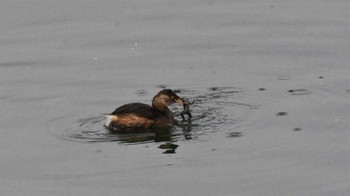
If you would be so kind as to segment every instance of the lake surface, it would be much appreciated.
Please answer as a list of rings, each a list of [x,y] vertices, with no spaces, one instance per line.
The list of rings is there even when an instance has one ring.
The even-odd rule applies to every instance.
[[[230,195],[350,195],[350,55],[350,2],[342,0],[278,1],[271,0],[229,1],[156,1],[117,1],[107,0],[47,1],[3,0],[0,9],[0,132],[0,195]],[[191,107],[193,118],[191,122],[181,121],[181,106],[170,106],[180,124],[165,131],[134,134],[111,134],[103,126],[104,114],[112,112],[118,106],[132,102],[150,103],[153,96],[164,87],[176,90],[179,96],[196,101]]]

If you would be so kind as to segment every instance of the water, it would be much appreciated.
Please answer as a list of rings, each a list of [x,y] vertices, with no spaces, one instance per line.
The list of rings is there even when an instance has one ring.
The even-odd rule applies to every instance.
[[[59,129],[55,129],[54,135],[63,139],[68,140],[86,142],[114,142],[118,141],[124,143],[139,144],[151,142],[175,142],[185,140],[200,140],[200,136],[216,132],[227,132],[241,125],[257,107],[246,103],[235,102],[235,98],[239,96],[243,93],[242,89],[235,87],[211,87],[206,89],[189,90],[187,89],[175,89],[176,93],[183,97],[195,101],[191,108],[193,118],[189,121],[180,119],[180,113],[183,108],[172,104],[171,109],[177,118],[178,124],[170,129],[156,130],[145,133],[121,134],[111,133],[103,126],[105,119],[104,115],[72,120],[64,133]],[[149,93],[145,90],[138,90],[134,94],[143,96]],[[56,119],[66,123],[68,119]]]
[[[85,0],[81,1],[3,0],[0,9],[0,195],[211,195],[349,195],[349,152],[349,123],[350,109],[349,100],[350,2],[341,0],[279,1],[165,1],[151,0],[142,2],[138,1]],[[180,124],[166,130],[135,134],[111,134],[103,127],[104,115],[121,105],[134,102],[150,103],[153,96],[164,87],[176,90],[180,96],[197,101],[191,106],[193,117],[191,123],[181,121],[182,106],[170,106]]]

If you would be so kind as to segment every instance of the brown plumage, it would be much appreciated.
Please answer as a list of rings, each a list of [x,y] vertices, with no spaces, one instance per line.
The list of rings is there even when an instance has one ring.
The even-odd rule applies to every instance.
[[[188,103],[175,94],[172,90],[168,89],[164,89],[155,95],[152,101],[152,106],[146,104],[140,103],[132,103],[121,106],[109,115],[108,114],[107,119],[105,125],[109,130],[118,132],[119,131],[141,130],[156,127],[164,127],[174,125],[175,121],[173,114],[169,109],[168,105],[175,103],[185,104]]]

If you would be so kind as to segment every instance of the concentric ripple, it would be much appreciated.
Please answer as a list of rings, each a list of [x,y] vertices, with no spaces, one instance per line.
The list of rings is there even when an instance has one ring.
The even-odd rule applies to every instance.
[[[134,144],[152,142],[175,142],[181,140],[198,140],[201,136],[209,134],[214,132],[225,131],[229,132],[243,123],[256,108],[256,106],[245,103],[235,101],[237,96],[242,96],[243,90],[235,87],[212,87],[199,90],[176,89],[177,94],[180,96],[190,100],[196,100],[194,104],[190,106],[192,117],[191,121],[182,121],[180,114],[183,108],[173,104],[170,109],[174,112],[175,117],[178,121],[178,124],[170,128],[158,130],[150,130],[141,133],[121,134],[110,133],[103,125],[106,116],[102,115],[81,119],[74,121],[61,138],[74,141],[91,142],[112,142],[116,141],[124,143]]]

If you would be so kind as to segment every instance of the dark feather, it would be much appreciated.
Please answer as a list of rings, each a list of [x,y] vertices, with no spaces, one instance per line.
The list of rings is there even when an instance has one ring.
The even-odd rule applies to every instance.
[[[149,105],[141,103],[129,103],[131,104],[126,104],[118,108],[112,113],[110,114],[115,115],[123,115],[132,113],[133,114],[144,117],[149,119],[153,119],[156,117],[156,113],[154,109]]]

